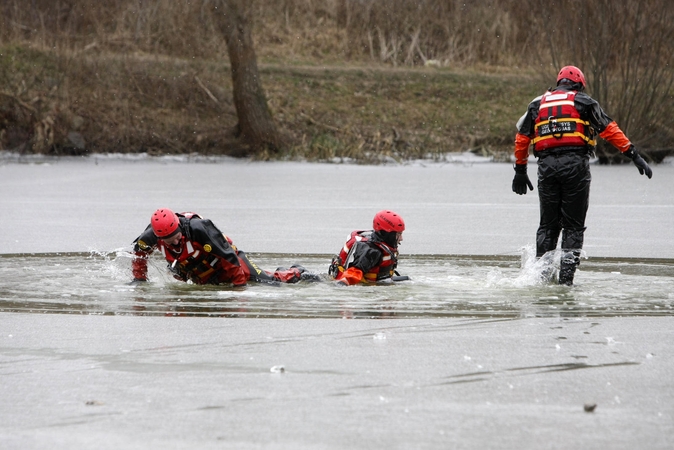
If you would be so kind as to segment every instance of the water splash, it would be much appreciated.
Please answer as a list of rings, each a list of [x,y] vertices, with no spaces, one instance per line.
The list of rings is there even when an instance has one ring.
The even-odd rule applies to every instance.
[[[357,318],[470,317],[509,318],[558,315],[577,316],[650,314],[654,315],[671,315],[674,309],[674,260],[590,260],[583,263],[572,288],[557,285],[553,279],[542,275],[558,270],[559,253],[555,251],[536,259],[533,248],[527,247],[517,256],[480,256],[434,255],[401,257],[399,271],[412,280],[377,286],[356,286],[341,288],[330,282],[275,286],[250,284],[246,289],[235,289],[228,286],[200,286],[176,281],[171,276],[161,255],[153,255],[148,261],[150,282],[131,286],[131,253],[125,248],[108,252],[28,255],[0,255],[0,311],[100,314],[236,317],[332,317]],[[300,262],[310,271],[321,274],[327,267],[328,255],[289,255],[257,254],[250,256],[262,267],[275,267]]]

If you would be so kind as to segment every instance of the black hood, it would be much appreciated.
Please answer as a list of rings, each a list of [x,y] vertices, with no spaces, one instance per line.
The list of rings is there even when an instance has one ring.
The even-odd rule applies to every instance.
[[[558,84],[556,88],[552,88],[549,90],[559,90],[572,91],[583,92],[585,87],[579,82],[574,82],[568,79],[561,79]]]
[[[395,249],[397,246],[396,232],[377,231],[373,234],[378,240],[386,244],[390,247]]]

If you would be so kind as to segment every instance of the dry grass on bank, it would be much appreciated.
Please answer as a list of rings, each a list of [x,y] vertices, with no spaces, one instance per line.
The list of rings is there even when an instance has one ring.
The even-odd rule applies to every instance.
[[[295,142],[280,157],[317,159],[350,158],[371,163],[387,156],[399,159],[436,156],[444,152],[472,150],[506,158],[511,154],[514,125],[529,101],[551,84],[557,67],[563,62],[582,65],[592,82],[590,91],[634,139],[653,150],[674,148],[671,65],[673,3],[663,0],[640,0],[638,7],[629,2],[593,0],[591,8],[579,9],[577,0],[558,0],[553,10],[565,10],[564,16],[551,15],[550,5],[534,0],[447,1],[443,0],[259,0],[253,3],[253,32],[264,86],[276,124]],[[244,155],[250,151],[235,136],[236,114],[232,104],[231,83],[224,42],[213,26],[209,0],[73,0],[68,2],[8,0],[0,4],[0,149],[59,154],[106,152],[190,153]],[[591,24],[580,34],[564,25],[582,20]]]
[[[437,156],[447,152],[471,150],[493,154],[509,154],[514,133],[513,120],[541,87],[533,78],[528,84],[504,74],[488,75],[475,72],[440,70],[433,68],[394,69],[380,66],[290,67],[262,64],[261,71],[270,107],[277,124],[297,142],[283,156],[315,159],[350,158],[371,163],[387,156],[399,159]],[[191,153],[240,155],[246,152],[232,135],[237,119],[233,108],[229,67],[222,63],[136,55],[100,55],[58,57],[54,54],[14,47],[2,49],[3,61],[12,61],[12,87],[17,95],[0,97],[6,125],[10,123],[7,112],[31,114],[40,118],[36,123],[38,140],[31,141],[32,148],[22,151],[47,153],[78,153],[78,140],[85,141],[80,151],[105,152]],[[9,126],[3,137],[6,149],[19,147],[32,131]]]

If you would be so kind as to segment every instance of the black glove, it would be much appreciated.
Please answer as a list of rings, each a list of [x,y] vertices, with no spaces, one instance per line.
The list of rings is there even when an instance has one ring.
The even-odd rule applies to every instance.
[[[406,276],[396,275],[391,277],[391,280],[395,282],[406,281],[410,280],[409,276]]]
[[[627,157],[631,158],[634,164],[638,169],[641,175],[647,174],[645,175],[650,179],[652,176],[652,171],[648,164],[645,161],[639,154],[634,145],[631,145],[628,151],[624,152]]]
[[[533,186],[527,174],[527,164],[517,164],[514,166],[515,174],[512,185],[512,190],[519,195],[527,194],[527,185],[533,192]]]

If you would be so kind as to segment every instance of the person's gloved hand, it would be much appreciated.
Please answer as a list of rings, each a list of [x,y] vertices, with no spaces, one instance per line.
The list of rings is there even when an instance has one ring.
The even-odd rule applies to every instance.
[[[630,158],[631,158],[634,164],[638,169],[641,175],[647,174],[645,175],[650,179],[652,176],[652,171],[648,164],[645,161],[639,154],[634,145],[631,145],[628,151],[627,150],[624,154]]]
[[[512,185],[512,190],[519,195],[527,194],[527,187],[533,191],[533,186],[527,174],[527,164],[517,164],[514,166],[515,174]]]

